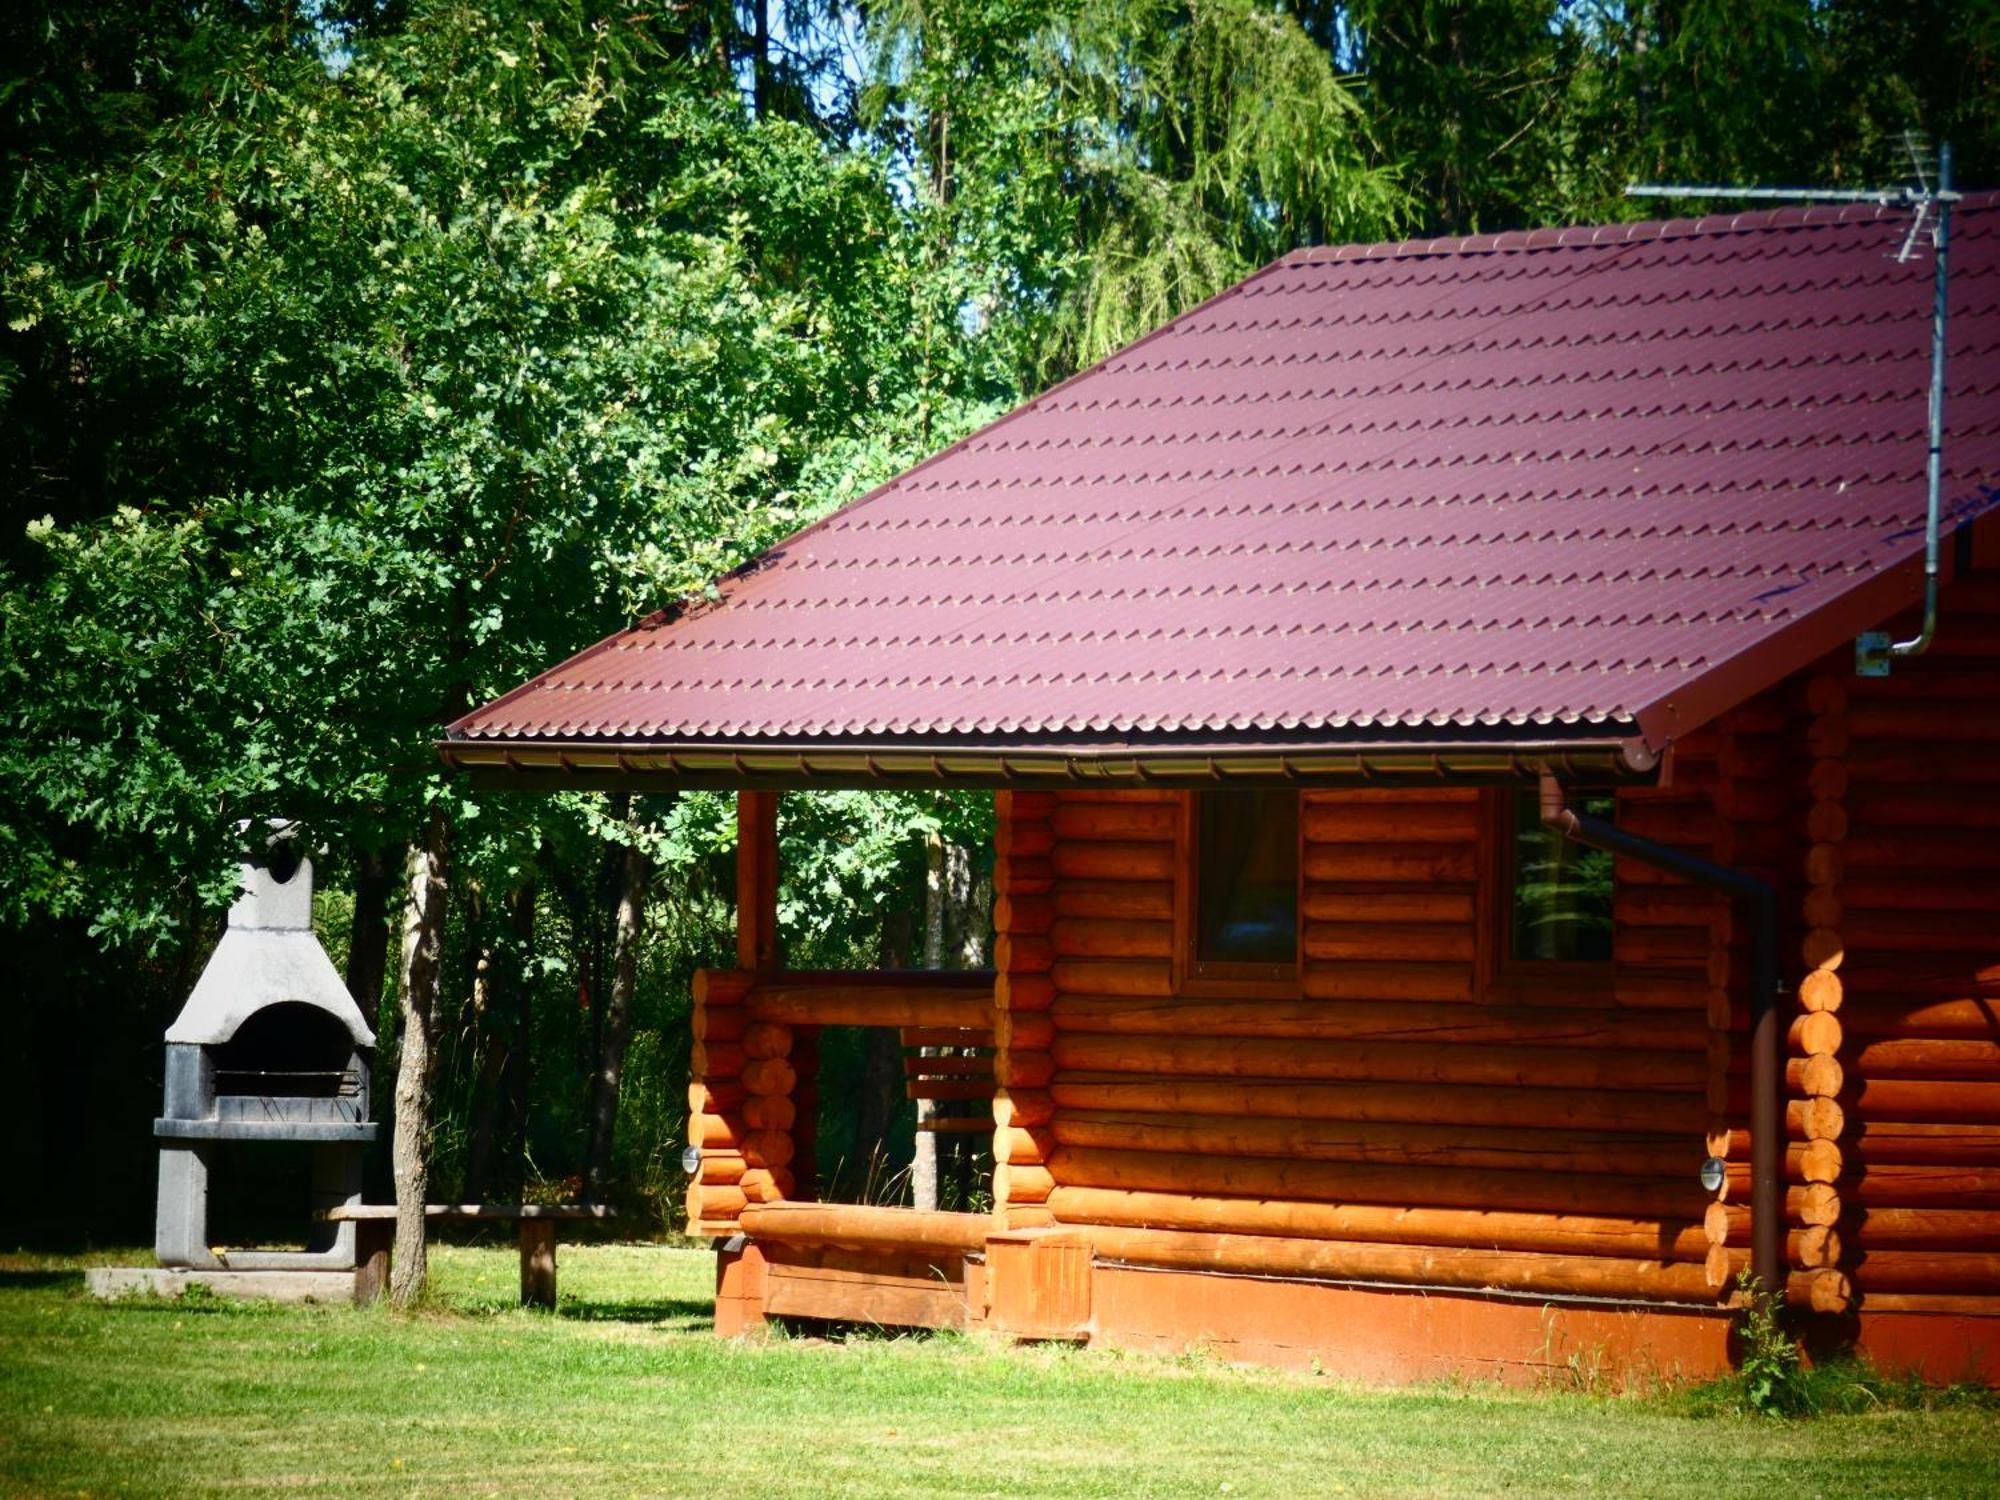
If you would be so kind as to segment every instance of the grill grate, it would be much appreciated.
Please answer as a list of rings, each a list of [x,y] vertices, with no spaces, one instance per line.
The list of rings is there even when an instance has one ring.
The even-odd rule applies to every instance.
[[[216,1092],[223,1095],[313,1098],[354,1098],[360,1095],[361,1079],[356,1070],[276,1070],[218,1069],[215,1075]]]

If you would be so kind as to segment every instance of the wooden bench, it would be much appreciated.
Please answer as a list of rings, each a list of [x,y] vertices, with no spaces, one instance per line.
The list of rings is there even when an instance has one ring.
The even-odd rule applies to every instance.
[[[603,1205],[428,1205],[424,1207],[427,1219],[452,1222],[509,1221],[518,1223],[522,1305],[552,1308],[556,1305],[556,1227],[561,1221],[604,1220],[613,1216]],[[337,1207],[326,1211],[320,1216],[330,1222],[355,1222],[356,1226],[355,1302],[359,1305],[375,1301],[386,1289],[397,1207],[392,1204],[368,1204]]]

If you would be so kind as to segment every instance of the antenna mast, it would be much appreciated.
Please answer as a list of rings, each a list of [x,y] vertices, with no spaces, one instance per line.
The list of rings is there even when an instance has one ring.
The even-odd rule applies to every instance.
[[[1887,677],[1895,660],[1919,655],[1928,649],[1935,635],[1939,581],[1939,533],[1947,344],[1949,218],[1951,206],[1963,197],[1951,187],[1951,144],[1940,143],[1936,186],[1927,183],[1914,138],[1905,137],[1915,169],[1916,185],[1896,189],[1864,190],[1793,189],[1718,185],[1629,185],[1625,191],[1627,197],[1670,198],[1716,198],[1844,203],[1907,204],[1916,211],[1896,260],[1906,262],[1913,256],[1918,239],[1928,229],[1934,252],[1931,367],[1928,400],[1927,490],[1924,609],[1922,624],[1917,636],[1898,642],[1886,631],[1867,631],[1856,640],[1856,672],[1863,677]]]

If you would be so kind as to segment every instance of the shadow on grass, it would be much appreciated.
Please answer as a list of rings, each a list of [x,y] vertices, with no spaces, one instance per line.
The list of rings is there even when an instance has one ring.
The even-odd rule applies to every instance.
[[[648,1324],[671,1323],[689,1326],[705,1326],[712,1322],[714,1307],[711,1299],[663,1299],[665,1300],[563,1301],[558,1310],[558,1317],[583,1322]]]
[[[780,1316],[769,1319],[770,1326],[789,1340],[807,1344],[850,1344],[948,1341],[963,1338],[963,1331],[959,1329],[893,1325],[864,1322],[818,1319],[799,1316]]]
[[[83,1282],[83,1272],[72,1270],[0,1270],[0,1290],[32,1290],[62,1287],[80,1287]]]

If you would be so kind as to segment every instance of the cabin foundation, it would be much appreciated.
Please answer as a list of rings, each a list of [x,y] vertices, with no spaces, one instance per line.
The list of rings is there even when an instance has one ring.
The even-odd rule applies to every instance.
[[[715,1332],[725,1338],[759,1337],[772,1319],[972,1331],[1020,1342],[1057,1342],[1170,1357],[1191,1355],[1383,1384],[1466,1377],[1523,1386],[1631,1389],[1714,1378],[1734,1367],[1736,1314],[1728,1308],[1510,1296],[1446,1288],[1357,1284],[1151,1266],[1097,1259],[1084,1232],[993,1230],[980,1251],[957,1257],[801,1247],[740,1237],[718,1248]],[[1802,1318],[1797,1327],[1809,1357],[1861,1356],[1879,1368],[1943,1383],[1993,1380],[2000,1357],[2000,1311],[1972,1308],[1962,1312],[1882,1312],[1836,1319]]]

